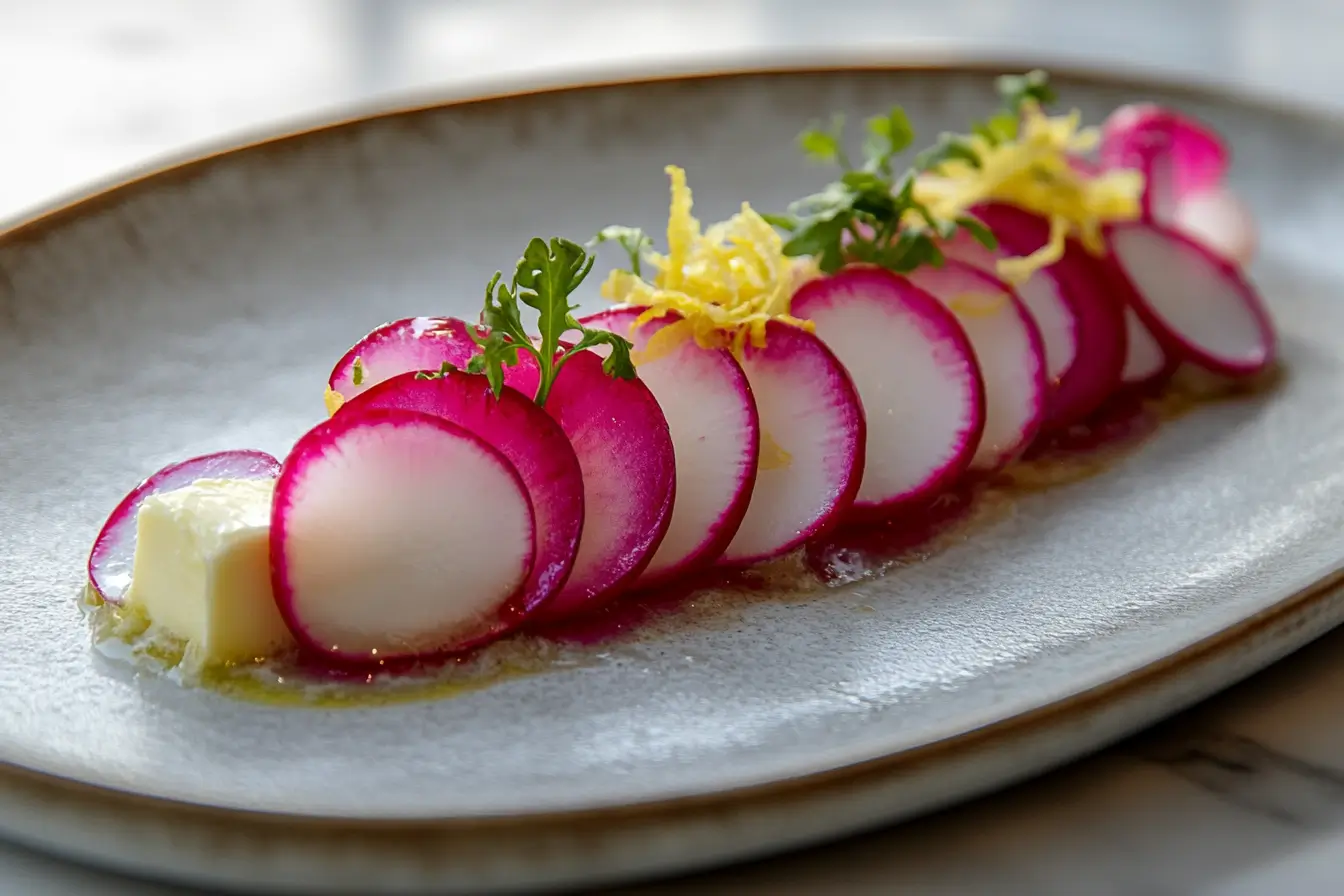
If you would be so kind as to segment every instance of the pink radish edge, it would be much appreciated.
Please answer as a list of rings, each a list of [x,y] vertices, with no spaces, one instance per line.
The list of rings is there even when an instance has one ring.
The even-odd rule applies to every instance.
[[[115,604],[120,603],[130,582],[137,539],[137,513],[144,500],[154,494],[182,488],[202,479],[275,479],[280,469],[280,462],[272,455],[259,451],[243,449],[219,452],[190,458],[164,467],[144,480],[118,503],[103,525],[93,544],[87,565],[89,583],[102,600]]]
[[[823,341],[807,331],[777,320],[766,324],[764,343],[760,348],[748,342],[740,361],[754,396],[759,419],[761,447],[752,496],[741,525],[720,560],[722,565],[741,566],[780,557],[838,524],[858,494],[865,462],[866,428],[858,393],[844,365]]]
[[[562,428],[530,399],[506,385],[497,399],[484,376],[457,372],[427,380],[408,370],[371,386],[342,406],[337,415],[377,408],[393,408],[431,413],[472,432],[502,453],[519,473],[532,503],[536,529],[536,558],[520,603],[521,616],[532,613],[562,588],[573,569],[584,519],[583,481],[578,460]]]
[[[378,408],[334,416],[303,435],[280,467],[272,509],[270,538],[272,586],[279,612],[303,651],[319,654],[332,665],[357,668],[452,655],[489,642],[516,625],[523,614],[521,603],[535,555],[534,515],[525,485],[505,456],[474,433],[435,415],[414,411]]]
[[[1234,377],[1255,375],[1274,363],[1277,342],[1272,321],[1260,296],[1236,266],[1196,240],[1176,230],[1151,223],[1131,222],[1109,226],[1106,232],[1117,261],[1117,269],[1126,280],[1135,297],[1135,310],[1171,356],[1190,362],[1214,374]]]
[[[1063,259],[1043,271],[1055,277],[1076,321],[1077,348],[1074,362],[1060,379],[1051,399],[1045,429],[1062,429],[1086,419],[1119,387],[1128,352],[1128,343],[1123,304],[1108,283],[1108,272],[1104,259],[1095,258],[1075,240],[1069,239]],[[1016,207],[1000,203],[989,203],[971,210],[989,227],[1007,250],[1020,255],[1028,254],[1045,245],[1050,225],[1044,218]]]
[[[1217,188],[1226,176],[1230,154],[1225,143],[1213,129],[1193,118],[1151,103],[1120,106],[1103,122],[1098,156],[1102,167],[1108,169],[1122,168],[1138,170],[1145,178],[1142,208],[1144,220],[1168,222],[1183,198]]]
[[[723,554],[737,532],[748,510],[757,473],[760,442],[760,421],[750,384],[739,363],[724,349],[704,349],[689,338],[666,355],[638,365],[638,374],[659,404],[667,420],[675,455],[677,490],[667,534],[636,585],[651,588],[709,566]],[[584,327],[612,331],[631,340],[637,352],[644,348],[653,334],[681,318],[673,314],[632,329],[643,308],[615,308],[582,319]]]
[[[409,371],[438,370],[444,361],[455,363],[453,359],[462,356],[450,340],[437,335],[442,328],[458,323],[452,318],[426,317],[413,317],[390,322],[375,328],[353,345],[334,366],[328,381],[329,388],[348,400],[375,384],[392,376]],[[356,360],[360,368],[359,385],[355,384]]]
[[[1015,291],[1009,285],[969,264],[949,259],[940,267],[924,267],[909,275],[911,282],[938,298],[953,312],[970,341],[982,375],[986,397],[986,420],[979,444],[970,466],[983,474],[997,471],[1018,457],[1038,434],[1045,420],[1048,395],[1045,355],[1039,328]]]
[[[986,418],[985,386],[970,341],[954,315],[935,297],[892,272],[866,265],[855,265],[804,285],[792,300],[793,314],[814,322],[816,331],[846,367],[858,393],[866,423],[866,465],[851,516],[858,519],[882,518],[945,490],[966,472],[978,448]]]
[[[558,422],[574,449],[583,475],[586,516],[573,571],[562,589],[537,612],[532,622],[543,625],[596,609],[630,587],[648,565],[670,526],[676,492],[675,457],[669,427],[658,403],[643,381],[614,379],[602,370],[602,358],[588,350],[570,357],[556,378],[543,410]],[[464,322],[451,319],[443,328],[442,338],[453,343],[445,360],[462,366],[478,350]],[[535,395],[540,376],[534,357],[522,351],[518,364],[505,370],[505,383],[526,395]]]

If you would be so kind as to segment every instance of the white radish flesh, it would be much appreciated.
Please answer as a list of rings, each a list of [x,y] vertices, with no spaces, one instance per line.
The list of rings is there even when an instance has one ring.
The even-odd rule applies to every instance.
[[[487,642],[516,623],[519,598],[533,564],[535,546],[533,513],[522,481],[504,456],[477,436],[435,415],[403,410],[375,409],[333,417],[304,435],[286,459],[276,484],[271,531],[273,588],[280,613],[302,646],[338,664],[365,665],[400,659],[450,654]]]
[[[1241,376],[1257,374],[1273,362],[1275,347],[1274,329],[1262,301],[1237,267],[1179,231],[1153,224],[1134,222],[1112,226],[1107,232],[1118,267],[1134,290],[1136,311],[1170,355],[1220,375]]]
[[[758,412],[746,374],[727,350],[702,348],[690,337],[649,358],[640,357],[653,335],[679,319],[674,317],[651,321],[631,331],[641,309],[614,309],[583,319],[585,328],[613,331],[633,341],[639,377],[654,395],[667,421],[675,455],[677,490],[668,532],[636,584],[648,588],[708,566],[718,559],[736,534],[747,511],[757,473],[760,436]]]
[[[853,265],[834,275],[807,283],[793,298],[793,314],[813,322],[818,334],[841,360],[859,393],[866,423],[865,473],[854,506],[854,516],[880,517],[936,494],[955,482],[968,467],[978,447],[985,422],[985,390],[971,344],[954,315],[935,298],[903,278],[877,268]]]
[[[1224,257],[1244,267],[1250,264],[1256,254],[1257,244],[1257,228],[1253,215],[1243,201],[1228,189],[1220,187],[1187,196],[1177,203],[1171,221],[1172,225]]]
[[[1016,294],[1002,282],[964,263],[949,259],[940,267],[924,267],[910,274],[910,281],[937,297],[955,314],[972,345],[984,381],[986,406],[985,426],[970,468],[985,472],[997,471],[1020,455],[1034,439],[1046,418],[1047,380],[1042,340],[1035,322]]]
[[[835,524],[849,508],[857,492],[863,469],[864,419],[856,391],[842,364],[819,338],[801,329],[778,321],[768,322],[763,346],[746,345],[741,362],[755,399],[760,423],[760,455],[751,500],[742,523],[722,558],[726,564],[743,565],[782,556]]]

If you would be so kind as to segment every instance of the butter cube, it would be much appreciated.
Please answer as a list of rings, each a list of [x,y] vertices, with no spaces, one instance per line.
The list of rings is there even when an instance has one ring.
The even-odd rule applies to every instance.
[[[269,527],[273,482],[268,480],[199,480],[186,487],[146,497],[138,512],[136,549],[127,603],[139,606],[157,626],[188,642],[203,664],[247,661],[268,656],[294,643],[274,603],[270,580]]]

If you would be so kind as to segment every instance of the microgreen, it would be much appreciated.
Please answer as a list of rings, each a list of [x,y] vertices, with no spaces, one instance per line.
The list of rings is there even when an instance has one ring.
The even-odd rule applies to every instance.
[[[352,369],[352,384],[357,387],[363,384],[365,377],[365,370],[361,357],[356,357],[353,362]]]
[[[832,273],[851,260],[873,263],[903,274],[923,264],[940,265],[944,259],[936,240],[951,238],[961,227],[990,249],[997,247],[993,235],[979,222],[967,217],[939,221],[913,195],[916,176],[954,159],[978,166],[980,160],[968,138],[944,133],[935,145],[918,154],[909,168],[896,175],[892,161],[911,146],[916,134],[904,110],[897,105],[885,114],[868,118],[863,146],[864,162],[859,169],[849,164],[843,149],[843,119],[836,117],[828,128],[814,126],[799,136],[799,145],[811,159],[836,163],[843,169],[841,177],[819,192],[793,202],[785,214],[764,216],[768,222],[789,234],[783,251],[790,256],[814,256],[822,272]]]
[[[1046,106],[1055,102],[1057,98],[1055,91],[1050,85],[1048,73],[1042,70],[1034,70],[1021,75],[1006,74],[997,78],[995,84],[996,90],[1003,101],[1006,113],[1016,116],[1026,102],[1033,102],[1040,106]]]
[[[489,331],[484,335],[471,334],[481,351],[469,361],[468,372],[485,374],[496,397],[503,388],[503,368],[517,363],[519,350],[533,354],[539,366],[540,378],[534,402],[543,406],[563,364],[577,352],[602,345],[611,348],[602,368],[608,375],[629,380],[636,376],[630,357],[631,343],[614,333],[586,329],[571,314],[577,306],[569,304],[569,298],[591,271],[594,261],[579,244],[555,237],[548,243],[539,238],[531,239],[508,285],[502,282],[502,272],[497,272],[487,285],[481,322]],[[520,302],[538,312],[539,345],[530,337],[522,322]],[[568,331],[579,331],[580,340],[561,352],[561,336]]]
[[[441,365],[438,371],[420,371],[416,373],[414,378],[417,380],[436,380],[443,379],[453,373],[457,372],[458,368],[449,362],[445,361]]]
[[[630,271],[637,277],[642,276],[641,263],[643,253],[653,248],[653,239],[640,228],[621,225],[611,225],[604,228],[591,240],[587,244],[587,248],[593,248],[604,242],[617,242],[627,254],[630,261]]]

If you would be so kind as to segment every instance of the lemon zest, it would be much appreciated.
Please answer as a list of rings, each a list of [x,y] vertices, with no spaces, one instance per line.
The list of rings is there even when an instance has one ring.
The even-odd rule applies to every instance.
[[[792,456],[771,435],[767,430],[761,429],[760,434],[760,445],[757,464],[758,470],[776,470],[788,468],[792,463]]]
[[[949,159],[915,184],[915,196],[937,219],[952,220],[967,213],[968,208],[982,202],[999,200],[1039,214],[1050,221],[1049,241],[1039,250],[1021,258],[1000,259],[997,273],[1012,284],[1020,284],[1037,270],[1062,258],[1067,237],[1074,236],[1094,255],[1104,254],[1103,224],[1138,218],[1144,177],[1138,171],[1114,170],[1091,177],[1073,168],[1069,156],[1093,149],[1101,138],[1097,128],[1079,128],[1081,117],[1077,110],[1065,116],[1048,117],[1035,102],[1023,104],[1018,138],[994,145],[978,134],[966,138],[981,162],[978,168],[963,159]]]
[[[339,409],[343,406],[345,400],[342,394],[328,386],[325,388],[324,403],[329,416],[334,416]]]
[[[955,294],[947,300],[947,307],[960,317],[991,317],[999,313],[1009,301],[1006,293],[971,292]]]
[[[612,272],[602,286],[602,295],[613,302],[644,308],[632,326],[632,331],[647,323],[676,313],[686,326],[668,325],[653,335],[635,362],[639,364],[667,354],[677,344],[691,337],[703,348],[728,348],[740,356],[748,341],[756,348],[764,346],[766,325],[774,319],[813,332],[813,324],[789,314],[790,301],[797,288],[817,272],[783,253],[784,241],[777,231],[744,201],[737,215],[701,231],[700,223],[692,214],[692,195],[682,168],[670,164],[665,170],[672,184],[667,231],[668,254],[650,253],[647,260],[656,272],[651,283],[623,269]]]

